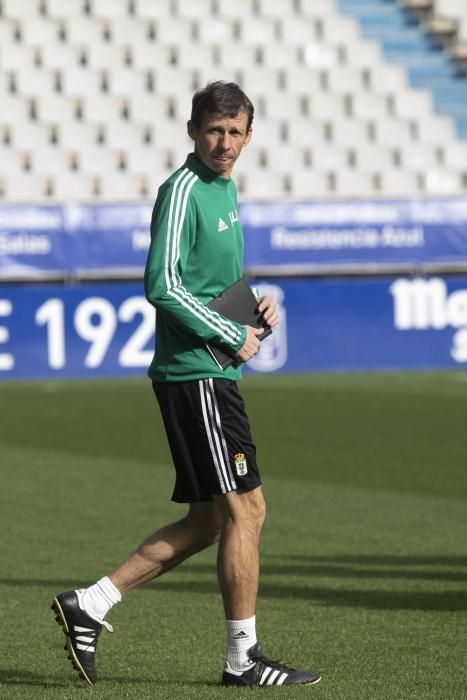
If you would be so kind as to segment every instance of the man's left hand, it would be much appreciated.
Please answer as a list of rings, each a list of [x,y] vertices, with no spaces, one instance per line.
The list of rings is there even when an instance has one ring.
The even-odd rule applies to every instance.
[[[261,297],[257,300],[258,302],[258,311],[262,313],[262,317],[269,327],[273,327],[277,325],[279,321],[278,314],[275,301],[271,296],[267,295]]]

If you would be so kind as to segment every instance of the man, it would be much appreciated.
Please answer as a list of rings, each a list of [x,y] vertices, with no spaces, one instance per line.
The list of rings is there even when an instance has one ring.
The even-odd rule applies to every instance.
[[[256,638],[255,613],[259,571],[259,538],[265,515],[265,506],[248,419],[235,382],[241,378],[240,365],[258,353],[260,330],[240,325],[208,309],[207,303],[242,276],[243,236],[237,213],[236,188],[230,176],[242,149],[250,142],[254,109],[249,99],[235,83],[214,82],[194,95],[188,132],[194,143],[194,154],[159,189],[151,224],[151,242],[145,274],[146,297],[157,308],[157,338],[155,355],[148,372],[160,407],[176,471],[173,501],[190,504],[186,517],[151,534],[121,567],[88,588],[59,594],[51,605],[65,633],[69,658],[82,677],[92,686],[96,681],[95,650],[101,627],[111,628],[103,617],[131,589],[164,573],[207,546],[218,542],[218,579],[223,600],[227,629],[226,661],[221,681],[223,685],[259,685],[312,684],[321,679],[318,673],[297,671],[264,657]],[[237,363],[222,372],[206,350],[205,342],[215,343],[236,356]],[[258,308],[268,326],[274,327],[278,321],[274,300],[268,296],[258,298]]]

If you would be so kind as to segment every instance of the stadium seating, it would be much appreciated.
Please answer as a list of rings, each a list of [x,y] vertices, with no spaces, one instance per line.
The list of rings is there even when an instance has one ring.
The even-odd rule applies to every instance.
[[[433,40],[427,24],[407,12],[412,0],[241,0],[111,0],[0,0],[0,201],[44,201],[70,198],[101,201],[153,197],[159,182],[183,160],[192,143],[184,132],[192,91],[213,79],[236,80],[252,98],[256,107],[253,138],[236,167],[240,191],[247,198],[288,197],[366,197],[465,194],[467,190],[467,78],[453,69],[449,58]],[[430,17],[446,17],[455,23],[456,41],[467,41],[467,12],[464,0],[425,0]]]

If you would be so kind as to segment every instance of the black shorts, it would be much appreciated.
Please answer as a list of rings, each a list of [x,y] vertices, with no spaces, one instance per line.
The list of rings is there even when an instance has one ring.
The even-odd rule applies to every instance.
[[[183,503],[212,500],[212,495],[220,495],[237,490],[252,490],[261,484],[256,461],[256,449],[251,437],[249,424],[243,400],[239,393],[235,382],[221,379],[211,378],[184,382],[153,382],[153,386],[161,411],[176,472],[176,480],[172,500]]]

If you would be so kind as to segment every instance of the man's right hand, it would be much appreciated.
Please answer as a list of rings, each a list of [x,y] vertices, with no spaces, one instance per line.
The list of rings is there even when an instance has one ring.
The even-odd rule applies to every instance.
[[[236,358],[242,362],[246,362],[259,352],[260,346],[260,342],[257,336],[260,336],[264,332],[263,328],[256,329],[248,325],[244,325],[247,333],[243,347],[236,353]]]

